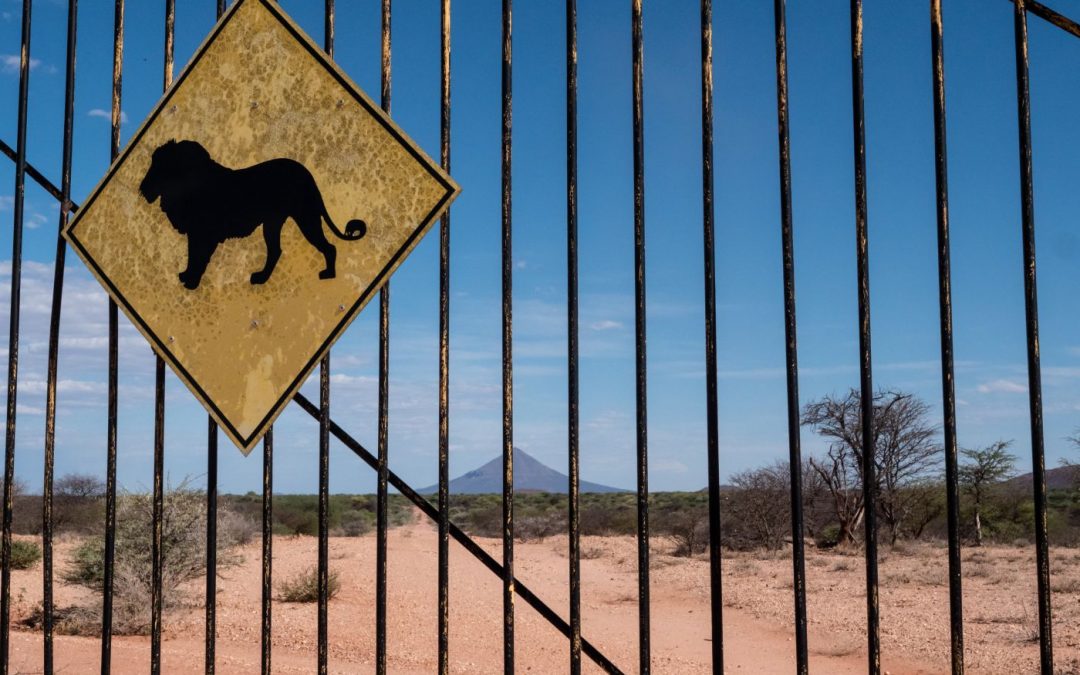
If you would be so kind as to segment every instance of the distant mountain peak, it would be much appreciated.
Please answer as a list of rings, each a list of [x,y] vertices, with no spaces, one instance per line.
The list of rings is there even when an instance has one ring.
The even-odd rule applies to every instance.
[[[569,493],[569,476],[547,466],[520,448],[514,447],[514,488],[516,492],[534,492]],[[501,493],[503,485],[502,455],[500,454],[478,468],[469,471],[450,481],[449,488],[451,494],[482,494]],[[627,492],[622,489],[582,480],[579,485],[579,491],[583,493],[602,493]],[[431,494],[438,491],[437,484],[416,491],[421,494]]]

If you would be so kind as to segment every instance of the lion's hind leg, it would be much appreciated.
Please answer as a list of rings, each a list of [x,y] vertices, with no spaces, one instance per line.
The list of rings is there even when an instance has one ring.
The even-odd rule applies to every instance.
[[[265,284],[269,279],[281,255],[280,237],[285,218],[270,220],[263,223],[263,235],[266,246],[266,259],[263,269],[252,274],[250,280],[253,285]]]
[[[322,228],[322,214],[316,213],[311,215],[303,216],[296,219],[299,229],[308,242],[324,256],[326,266],[319,274],[319,279],[333,279],[336,275],[336,248],[327,238]]]

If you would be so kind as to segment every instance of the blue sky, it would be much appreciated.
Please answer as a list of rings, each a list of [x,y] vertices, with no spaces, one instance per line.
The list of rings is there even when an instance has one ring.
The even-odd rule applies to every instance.
[[[1006,1],[948,0],[945,21],[959,441],[965,448],[1013,438],[1023,467],[1030,465],[1023,311],[1012,6]],[[715,10],[717,276],[722,476],[787,456],[772,3],[719,3]],[[646,2],[644,18],[650,478],[653,490],[698,489],[706,484],[701,207],[698,2]],[[915,391],[941,415],[928,3],[870,1],[865,7],[866,91],[874,373],[876,385]],[[579,104],[582,471],[586,479],[626,487],[634,485],[634,344],[629,2],[579,2]],[[564,15],[561,3],[522,2],[514,14],[514,254],[515,444],[557,469],[566,464]],[[802,401],[845,390],[858,382],[848,3],[790,3],[789,32],[793,188]],[[459,1],[453,9],[453,175],[465,191],[452,208],[451,473],[457,475],[497,455],[501,444],[499,207],[500,25],[497,3]],[[1031,69],[1039,287],[1048,464],[1072,452],[1065,439],[1080,423],[1080,345],[1075,296],[1080,246],[1076,225],[1080,132],[1074,120],[1080,81],[1080,40],[1031,16]],[[391,467],[414,485],[433,483],[437,469],[438,237],[428,236],[393,278],[390,434]],[[105,473],[106,299],[81,263],[69,256],[63,318],[56,471]],[[40,488],[47,332],[57,217],[54,201],[28,179],[16,472],[31,488]],[[393,26],[393,117],[431,156],[439,156],[439,14],[435,3],[397,3]],[[112,2],[80,2],[73,197],[82,201],[108,167]],[[59,183],[66,2],[34,2],[29,140],[30,162]],[[151,484],[153,357],[142,338],[121,319],[119,482],[132,490]],[[366,445],[376,447],[377,313],[372,304],[333,349],[333,418]],[[161,95],[163,15],[160,3],[128,3],[123,100],[125,142]],[[337,60],[360,86],[377,97],[379,78],[379,2],[338,2]],[[173,482],[205,472],[205,414],[185,388],[168,375],[165,466]],[[275,488],[280,492],[315,492],[317,479],[317,423],[292,405],[276,425]],[[15,145],[20,2],[0,0],[0,138]],[[213,24],[214,1],[177,3],[177,65],[185,64]],[[5,325],[10,282],[13,163],[0,161],[0,279]],[[260,452],[245,458],[222,437],[220,489],[243,492],[260,486]],[[373,473],[345,448],[333,445],[331,487],[336,493],[373,491]],[[322,40],[321,3],[294,1],[281,4],[316,41]],[[822,448],[812,433],[803,431],[806,452]]]

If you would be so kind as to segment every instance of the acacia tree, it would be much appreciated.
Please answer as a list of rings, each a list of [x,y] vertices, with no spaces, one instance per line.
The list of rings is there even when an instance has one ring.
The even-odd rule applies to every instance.
[[[875,480],[872,489],[891,542],[895,543],[903,524],[917,504],[919,491],[908,489],[934,474],[940,461],[941,449],[936,440],[938,429],[928,422],[929,405],[912,394],[893,390],[879,390],[873,396],[873,434]],[[863,450],[861,402],[859,390],[853,388],[843,397],[829,395],[808,404],[803,409],[802,424],[811,427],[830,442],[824,457],[811,458],[810,465],[825,484],[832,498],[841,544],[855,543],[855,533],[864,516],[863,493]]]
[[[1015,472],[1015,464],[1017,457],[1006,451],[1013,441],[1000,440],[983,449],[962,449],[961,453],[967,460],[958,469],[958,479],[964,490],[973,499],[973,513],[975,533],[975,546],[981,546],[983,538],[982,527],[982,509],[984,498],[989,488],[995,484],[1012,476]]]

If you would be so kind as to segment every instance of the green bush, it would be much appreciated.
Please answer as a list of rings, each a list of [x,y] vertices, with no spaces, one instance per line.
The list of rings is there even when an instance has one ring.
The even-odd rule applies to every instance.
[[[833,548],[839,545],[840,541],[840,525],[833,523],[821,528],[816,538],[816,547],[825,549],[829,548]]]
[[[283,581],[279,586],[279,599],[284,602],[295,603],[310,603],[318,601],[318,569],[313,567],[308,570]],[[338,572],[331,569],[328,574],[327,595],[328,600],[334,598],[340,590],[340,582]]]
[[[12,540],[10,551],[11,569],[24,570],[32,568],[42,557],[42,552],[40,547],[36,542],[23,540]]]

